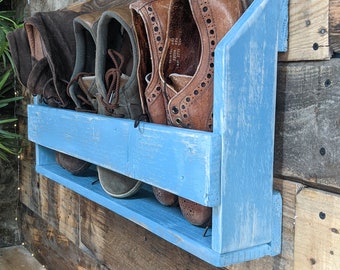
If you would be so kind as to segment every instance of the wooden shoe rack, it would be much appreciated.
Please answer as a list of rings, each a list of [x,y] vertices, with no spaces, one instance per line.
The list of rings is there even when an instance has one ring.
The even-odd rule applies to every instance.
[[[287,1],[265,0],[255,0],[239,20],[218,45],[215,54],[214,101],[214,132],[208,132],[185,129],[142,122],[134,128],[134,121],[52,108],[39,103],[38,100],[28,108],[28,136],[36,145],[36,171],[45,176],[149,230],[155,234],[196,256],[216,266],[225,266],[266,256],[273,256],[280,253],[281,245],[282,205],[280,194],[273,190],[273,162],[277,60],[278,52],[286,50],[287,32]],[[136,179],[145,183],[143,189],[134,196],[126,199],[115,199],[105,193],[97,180],[96,172],[85,177],[76,177],[64,170],[56,163],[54,151],[59,151],[107,168]],[[179,209],[162,206],[155,199],[150,189],[151,184],[214,209],[212,227],[208,230],[191,225],[182,216]]]

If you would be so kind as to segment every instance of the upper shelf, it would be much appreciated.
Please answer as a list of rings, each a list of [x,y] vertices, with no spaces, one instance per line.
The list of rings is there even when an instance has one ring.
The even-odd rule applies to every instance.
[[[45,106],[29,105],[29,139],[48,148],[60,151],[101,166],[106,167],[128,176],[170,191],[207,206],[215,206],[219,204],[219,189],[221,140],[218,134],[208,132],[188,130],[172,127],[141,122],[137,128],[134,127],[134,121],[123,119],[115,119],[105,116],[52,108]]]

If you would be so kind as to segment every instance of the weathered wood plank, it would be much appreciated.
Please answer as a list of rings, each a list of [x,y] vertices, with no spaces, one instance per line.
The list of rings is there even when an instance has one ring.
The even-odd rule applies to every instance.
[[[20,201],[29,208],[44,219],[49,222],[50,225],[58,229],[77,245],[78,243],[78,237],[79,195],[64,187],[55,183],[40,175],[36,174],[35,169],[35,149],[34,144],[27,141],[20,159],[20,178],[19,182],[20,192]],[[25,117],[20,117],[20,132],[24,137],[27,136],[27,122]]]
[[[95,203],[85,199],[81,199],[80,207],[81,211],[81,241],[94,255],[110,269],[160,269],[217,269],[194,256],[171,244],[146,230],[140,226],[125,219]]]
[[[329,0],[289,0],[289,18],[288,51],[285,53],[280,53],[279,59],[283,61],[318,60],[322,60],[329,59],[331,56],[329,45]]]
[[[14,247],[9,247],[0,249],[0,269],[7,270],[15,270],[19,269],[32,270],[41,270],[45,269],[36,259],[29,251],[22,246],[12,246]]]
[[[295,227],[296,205],[296,197],[297,195],[303,187],[303,185],[294,182],[278,179],[274,179],[274,188],[280,192],[282,196],[283,202],[283,213],[282,236],[282,251],[280,255],[273,257],[265,257],[258,260],[247,262],[232,266],[227,268],[229,270],[273,270],[271,269],[280,270],[294,270],[294,247]]]
[[[79,238],[78,239],[79,231],[79,195],[72,191],[40,175],[39,174],[40,192],[40,201],[41,211],[40,216],[45,220],[52,226],[57,229],[71,241],[76,244],[78,244]]]
[[[80,270],[107,270],[108,268],[103,265],[87,252],[81,249],[56,229],[36,214],[24,206],[23,206],[21,211],[22,221],[22,229],[23,239],[25,246],[38,260],[41,264],[46,266],[47,269]]]
[[[296,214],[296,226],[295,249],[294,255],[295,259],[294,267],[299,270],[316,269],[340,269],[340,262],[339,258],[340,250],[340,207],[340,196],[322,191],[313,189],[305,189],[297,195]]]
[[[278,79],[276,125],[275,152],[275,162],[274,166],[275,174],[282,177],[283,176],[338,188],[340,187],[340,147],[340,66],[340,58],[334,58],[329,61],[302,62],[296,63],[280,63],[278,67]]]
[[[20,161],[20,176],[19,180],[20,192],[20,199],[21,203],[22,203],[28,207],[33,211],[40,214],[40,198],[39,181],[35,171],[34,163],[32,161],[24,159]]]
[[[330,10],[329,8],[330,15],[329,13],[330,21],[330,45],[333,51],[337,53],[340,53],[340,1],[338,0],[329,0],[330,2]]]

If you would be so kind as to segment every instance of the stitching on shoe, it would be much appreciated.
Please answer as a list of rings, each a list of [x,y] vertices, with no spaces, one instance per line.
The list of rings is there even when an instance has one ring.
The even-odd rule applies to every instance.
[[[173,106],[170,113],[171,113],[172,117],[175,117],[176,124],[182,127],[191,128],[189,111],[188,110],[195,100],[197,98],[201,95],[203,91],[207,90],[212,83],[214,71],[214,51],[217,44],[216,30],[216,26],[213,19],[211,10],[208,1],[200,1],[200,14],[202,17],[205,24],[206,34],[209,40],[209,45],[208,49],[209,53],[209,58],[205,77],[194,89],[191,93],[181,100],[179,107]],[[212,113],[211,113],[208,120],[208,124],[209,130],[212,130]]]
[[[161,32],[162,30],[160,20],[157,13],[154,12],[154,10],[151,5],[150,5],[146,7],[147,14],[152,26],[153,32],[152,30],[154,43],[156,45],[158,56],[159,60],[160,59],[163,51],[164,45],[164,39]],[[151,92],[146,99],[148,103],[153,103],[158,97],[162,93],[161,88],[160,82],[158,82],[155,87]]]

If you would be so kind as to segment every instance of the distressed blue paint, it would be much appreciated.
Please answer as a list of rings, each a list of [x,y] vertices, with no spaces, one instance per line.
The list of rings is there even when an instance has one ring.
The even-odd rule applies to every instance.
[[[275,256],[281,252],[281,244],[282,226],[282,206],[283,208],[282,202],[282,198],[280,193],[276,191],[273,192],[273,196],[272,221],[272,240],[270,244],[271,246],[271,256]]]
[[[156,201],[149,186],[144,186],[143,190],[131,198],[125,199],[118,199],[112,198],[106,194],[100,186],[98,182],[94,183],[97,177],[75,177],[55,164],[51,165],[37,166],[37,172],[74,191],[84,197],[89,199],[143,227],[173,244],[214,265],[219,267],[251,260],[266,256],[272,255],[272,248],[270,243],[251,248],[221,254],[211,249],[211,230],[208,231],[205,238],[203,235],[205,229],[193,226],[183,219],[178,208],[163,207]],[[276,204],[280,199],[280,195],[276,193],[277,199],[273,200],[273,208],[278,208]],[[280,219],[275,223],[280,224],[281,216],[276,216]],[[44,149],[39,150],[44,152]]]
[[[280,10],[279,26],[278,39],[278,51],[281,52],[286,52],[288,49],[288,3],[290,1],[286,0],[280,0],[281,5]]]
[[[272,238],[272,196],[274,136],[276,76],[278,41],[278,21],[280,2],[270,0],[255,1],[242,17],[220,43],[216,49],[215,72],[214,129],[222,136],[221,189],[221,204],[215,209],[213,219],[214,227],[212,248],[221,253],[247,248],[270,242]]]
[[[150,184],[161,187],[174,193],[208,206],[216,206],[220,200],[219,191],[220,171],[220,137],[216,134],[208,132],[186,130],[178,128],[147,123],[141,123],[138,128],[134,128],[134,122],[126,119],[114,119],[110,117],[85,113],[76,113],[72,111],[59,109],[36,105],[29,105],[28,109],[29,125],[29,139],[38,144],[56,150],[113,170]]]
[[[37,104],[28,106],[29,139],[37,144],[37,172],[42,174],[87,198],[142,226],[159,236],[198,257],[216,266],[225,266],[266,256],[275,256],[281,252],[282,201],[280,194],[272,189],[273,174],[272,170],[273,158],[277,51],[286,51],[288,0],[255,0],[218,46],[215,53],[214,107],[214,133],[183,129],[142,122],[138,128],[133,127],[133,121],[51,108]],[[92,184],[97,178],[95,171],[86,177],[74,177],[55,163],[55,151],[60,151],[119,172],[145,182],[143,190],[130,199],[115,199],[106,194],[98,183]],[[154,185],[213,208],[213,225],[206,238],[202,236],[204,229],[193,226],[183,219],[178,208],[163,207],[154,198],[149,185]]]

